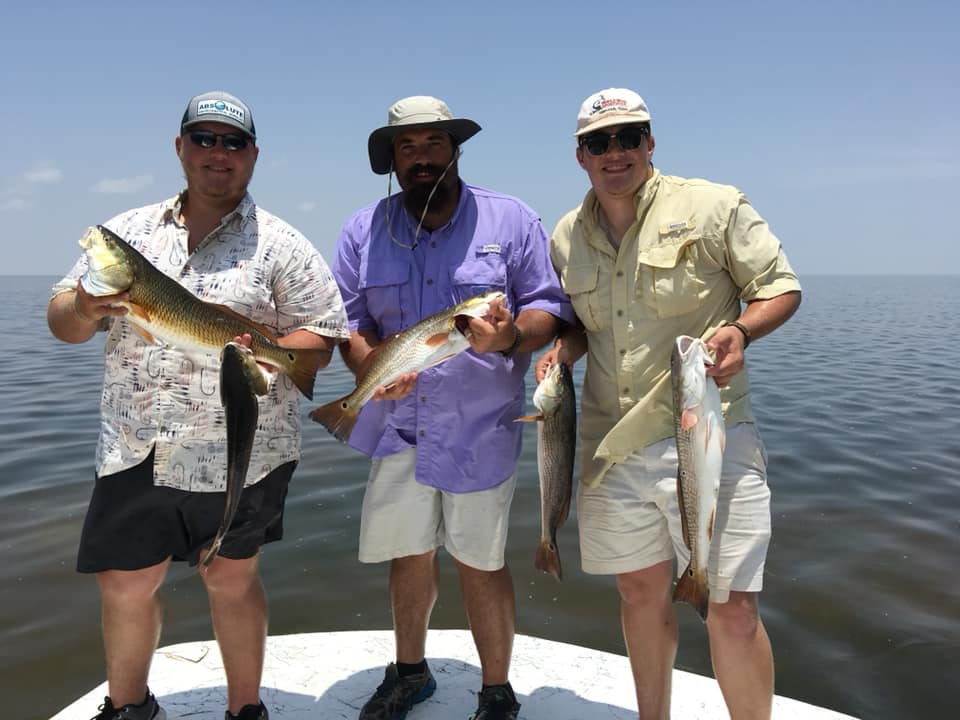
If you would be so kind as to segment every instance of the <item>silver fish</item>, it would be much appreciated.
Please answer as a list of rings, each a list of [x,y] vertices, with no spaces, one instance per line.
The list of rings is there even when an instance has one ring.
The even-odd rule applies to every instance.
[[[403,374],[420,371],[440,363],[458,354],[471,346],[457,326],[457,318],[462,316],[478,318],[488,314],[491,303],[495,300],[506,301],[502,291],[492,291],[469,298],[453,307],[435,314],[389,338],[376,348],[373,362],[350,394],[314,409],[309,416],[345,443],[349,438],[362,406],[372,397],[377,387],[390,385]]]
[[[719,392],[716,382],[705,374],[706,366],[714,364],[703,341],[687,336],[678,336],[671,357],[671,376],[673,391],[675,437],[678,456],[677,488],[684,542],[690,552],[690,559],[674,590],[673,600],[687,602],[695,608],[702,619],[706,620],[709,604],[707,571],[723,457],[725,431]]]
[[[571,372],[564,363],[554,364],[534,392],[533,403],[540,414],[518,418],[517,421],[537,421],[538,439],[537,451],[541,498],[541,535],[534,562],[536,568],[562,579],[562,570],[556,536],[558,528],[564,524],[569,514],[572,492],[576,437],[576,404],[575,389]]]

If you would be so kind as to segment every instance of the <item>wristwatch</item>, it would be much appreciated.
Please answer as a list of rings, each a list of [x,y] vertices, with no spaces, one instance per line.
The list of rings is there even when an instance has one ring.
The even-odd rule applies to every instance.
[[[752,339],[750,331],[747,327],[738,321],[733,320],[731,321],[726,321],[721,324],[725,327],[728,326],[736,327],[744,336],[744,350],[749,345]]]
[[[516,352],[523,339],[520,329],[514,324],[515,336],[513,342],[508,348],[498,351],[504,358],[511,358]]]

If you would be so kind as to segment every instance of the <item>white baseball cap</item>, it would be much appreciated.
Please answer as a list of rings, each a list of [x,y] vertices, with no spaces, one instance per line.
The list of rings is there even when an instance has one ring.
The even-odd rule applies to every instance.
[[[612,125],[649,122],[651,118],[648,108],[643,99],[636,93],[630,90],[621,88],[607,88],[591,95],[583,101],[577,116],[575,137]]]

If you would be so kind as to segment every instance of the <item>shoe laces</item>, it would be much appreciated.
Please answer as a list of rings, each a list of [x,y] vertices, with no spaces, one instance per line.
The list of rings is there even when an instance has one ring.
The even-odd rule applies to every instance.
[[[111,720],[115,717],[116,711],[109,696],[106,696],[103,703],[97,708],[99,713],[90,720]]]

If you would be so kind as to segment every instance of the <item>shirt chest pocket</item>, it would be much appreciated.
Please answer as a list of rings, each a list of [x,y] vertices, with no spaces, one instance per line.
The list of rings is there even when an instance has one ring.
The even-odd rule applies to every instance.
[[[412,298],[407,298],[406,294],[410,292],[409,284],[410,270],[408,266],[386,265],[368,268],[366,275],[362,277],[359,285],[364,294],[368,314],[379,324],[381,336],[387,336],[404,328],[402,311],[403,307],[415,307],[412,303]]]
[[[450,268],[451,288],[457,303],[462,302],[474,296],[497,290],[507,294],[507,269],[502,257],[498,254],[489,253],[474,257]]]
[[[694,311],[700,306],[702,293],[706,285],[697,273],[700,235],[691,230],[685,229],[677,232],[661,228],[658,245],[641,249],[638,253],[638,261],[636,289],[637,298],[641,300],[661,318],[673,317]]]
[[[577,317],[588,331],[595,332],[602,330],[608,325],[611,314],[611,300],[609,282],[601,282],[601,272],[598,264],[568,266],[563,278],[563,289],[569,295]]]

